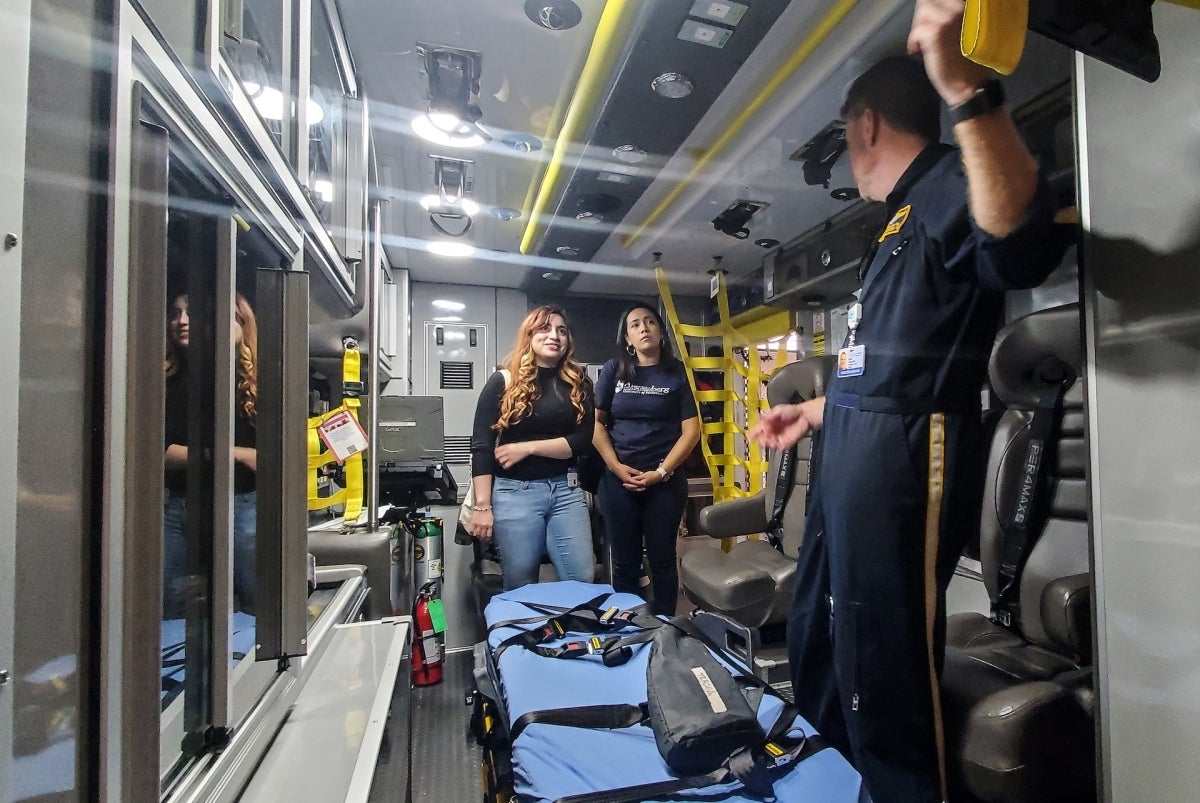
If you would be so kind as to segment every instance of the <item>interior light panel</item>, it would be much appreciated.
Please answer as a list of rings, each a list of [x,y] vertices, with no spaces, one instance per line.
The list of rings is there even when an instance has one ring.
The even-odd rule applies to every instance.
[[[718,0],[696,0],[689,12],[689,16],[712,21],[723,25],[736,26],[748,10],[748,6],[742,3],[734,2],[722,2]]]

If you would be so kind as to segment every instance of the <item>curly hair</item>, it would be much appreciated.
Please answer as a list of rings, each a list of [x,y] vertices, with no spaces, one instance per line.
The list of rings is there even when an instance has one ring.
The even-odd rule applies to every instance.
[[[257,383],[257,328],[256,317],[247,299],[240,292],[236,297],[234,315],[242,333],[236,345],[236,387],[239,411],[250,422],[256,421]],[[172,338],[168,336],[164,361],[164,374],[169,378],[182,369],[184,357]],[[187,310],[187,293],[180,293],[171,303],[171,315]]]
[[[246,419],[252,422],[256,421],[257,383],[257,326],[256,317],[248,301],[242,294],[237,293],[234,312],[236,320],[241,329],[242,335],[236,346],[237,370],[236,386],[240,410]]]
[[[559,307],[544,305],[533,309],[519,327],[516,343],[502,364],[511,378],[500,402],[500,414],[494,429],[501,430],[513,425],[532,413],[533,403],[541,396],[537,381],[537,366],[531,343],[533,335],[549,327],[552,316],[559,315],[566,324],[566,316]],[[582,422],[585,412],[584,402],[591,383],[582,367],[574,358],[574,344],[568,325],[568,336],[563,355],[558,364],[558,376],[571,387],[570,400],[576,411],[576,423]]]

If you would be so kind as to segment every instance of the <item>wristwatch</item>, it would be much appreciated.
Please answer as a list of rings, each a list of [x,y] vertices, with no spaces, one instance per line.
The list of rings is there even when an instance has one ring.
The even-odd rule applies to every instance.
[[[655,469],[661,476],[663,481],[669,480],[673,476],[673,472],[666,470],[662,464]]]
[[[990,79],[975,90],[974,94],[965,101],[949,108],[949,115],[953,125],[996,110],[1005,104],[1005,95],[1003,87],[999,80]]]

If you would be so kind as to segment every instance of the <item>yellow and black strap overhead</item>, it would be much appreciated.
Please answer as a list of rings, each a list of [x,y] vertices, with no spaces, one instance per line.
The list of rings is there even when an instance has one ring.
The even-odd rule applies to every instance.
[[[342,461],[331,451],[325,448],[319,434],[319,429],[326,421],[347,412],[358,422],[358,411],[361,405],[360,396],[364,388],[361,375],[361,354],[355,341],[348,340],[344,349],[342,378],[343,400],[340,406],[322,415],[308,419],[307,440],[308,452],[307,504],[309,510],[319,510],[340,504],[344,505],[343,520],[347,525],[354,523],[362,513],[364,491],[363,452],[354,454]],[[319,496],[319,477],[322,469],[329,464],[340,462],[343,466],[345,487],[338,492],[325,496]]]

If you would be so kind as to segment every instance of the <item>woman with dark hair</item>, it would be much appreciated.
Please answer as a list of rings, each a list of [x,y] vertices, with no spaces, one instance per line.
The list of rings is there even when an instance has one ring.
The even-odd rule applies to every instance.
[[[563,312],[554,306],[540,306],[531,311],[519,328],[517,339],[501,370],[492,375],[482,390],[477,404],[472,441],[472,469],[475,503],[469,529],[473,536],[483,539],[496,537],[505,591],[536,582],[543,554],[548,554],[560,580],[593,581],[594,565],[590,524],[584,496],[575,468],[576,457],[589,446],[594,428],[594,405],[591,384],[581,366],[576,362],[571,334]]]
[[[613,584],[616,591],[638,592],[643,546],[649,559],[654,613],[674,615],[678,592],[676,539],[687,498],[687,478],[677,471],[697,443],[702,428],[683,364],[673,355],[662,318],[650,305],[638,303],[627,308],[621,317],[616,340],[621,356],[603,365],[596,386],[597,419],[593,443],[607,466],[599,487],[599,502],[612,548]]]
[[[182,616],[182,594],[188,593],[177,585],[186,572],[186,471],[188,463],[188,348],[190,341],[190,319],[187,293],[175,295],[168,310],[168,335],[164,366],[166,378],[164,552],[164,610],[167,619]],[[257,328],[256,317],[247,299],[239,293],[236,297],[232,332],[235,351],[235,399],[233,489],[234,602],[237,610],[254,613],[256,539],[256,502]]]

